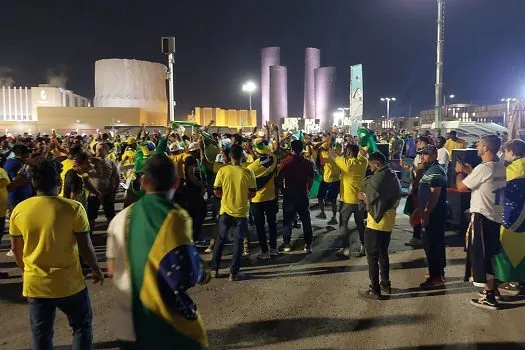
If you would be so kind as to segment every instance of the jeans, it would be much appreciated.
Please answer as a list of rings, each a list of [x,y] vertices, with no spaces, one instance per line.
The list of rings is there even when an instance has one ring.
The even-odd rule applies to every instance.
[[[234,217],[227,214],[221,214],[218,221],[218,226],[219,226],[217,239],[214,246],[212,259],[211,262],[211,266],[212,270],[218,270],[219,268],[225,243],[229,230],[232,229],[234,240],[233,244],[232,263],[230,269],[230,273],[234,275],[239,274],[244,236],[247,231],[248,233],[248,220],[246,217],[240,218]]]
[[[98,197],[92,196],[88,196],[87,212],[90,223],[94,224],[94,222],[98,216],[98,212],[101,204],[102,204],[104,212],[106,219],[110,222],[115,216],[115,210],[114,195],[105,195],[102,203]],[[93,227],[90,228],[93,230]]]
[[[422,238],[428,265],[430,278],[436,278],[444,276],[444,269],[446,265],[445,240],[445,225],[446,219],[442,216],[434,216],[430,214],[428,226],[422,230]]]
[[[306,245],[311,245],[313,238],[313,232],[311,224],[311,220],[309,206],[309,200],[306,194],[300,197],[291,196],[285,194],[283,202],[283,239],[285,244],[290,244],[293,226],[293,222],[297,214],[298,214],[303,225],[304,241]]]
[[[348,229],[348,222],[353,213],[355,222],[359,235],[360,243],[364,246],[364,234],[365,230],[364,217],[364,211],[362,207],[358,204],[349,204],[341,202],[340,205],[340,216],[339,223],[340,221],[340,226],[343,230],[343,246],[348,248],[350,244],[349,239],[350,233]]]
[[[259,242],[262,252],[266,253],[269,249],[268,246],[268,242],[265,230],[265,217],[268,224],[269,232],[269,245],[271,249],[277,249],[277,221],[276,217],[278,209],[278,205],[277,200],[265,201],[267,202],[251,203],[252,211],[254,216],[255,224]]]
[[[53,329],[57,306],[66,315],[73,332],[73,342],[72,346],[73,350],[90,350],[92,347],[92,311],[88,292],[87,288],[78,293],[68,297],[60,298],[28,298],[30,310],[30,321],[32,333],[32,350],[53,350]]]
[[[380,294],[379,275],[382,282],[387,283],[390,281],[389,276],[389,261],[388,250],[391,237],[391,232],[379,231],[368,228],[366,228],[365,237],[365,248],[368,262],[369,272],[369,276],[371,283],[371,288],[375,293]]]

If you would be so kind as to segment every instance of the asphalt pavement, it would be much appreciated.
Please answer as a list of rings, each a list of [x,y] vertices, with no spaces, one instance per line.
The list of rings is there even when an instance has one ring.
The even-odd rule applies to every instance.
[[[314,233],[313,253],[309,256],[303,253],[302,229],[295,229],[292,241],[293,251],[270,260],[258,261],[255,256],[259,252],[255,233],[252,227],[252,254],[242,261],[242,270],[246,275],[246,281],[228,282],[227,275],[231,249],[227,246],[222,270],[224,278],[214,279],[208,285],[194,287],[190,293],[197,305],[207,329],[211,349],[472,349],[525,349],[525,299],[510,298],[499,311],[487,311],[470,306],[469,299],[477,297],[477,289],[470,284],[463,282],[465,254],[462,247],[462,237],[454,232],[447,232],[447,249],[446,288],[422,292],[417,286],[423,281],[426,268],[423,250],[403,246],[412,235],[407,218],[399,212],[390,247],[392,294],[382,301],[364,300],[358,297],[357,291],[369,287],[366,257],[342,259],[335,254],[341,243],[337,227],[325,225],[329,221],[315,219],[318,210],[312,210]],[[8,249],[8,237],[4,237],[0,250],[0,270],[10,272],[11,278],[0,282],[0,349],[27,349],[31,348],[28,307],[21,295],[21,277],[12,258],[5,256]],[[102,287],[88,282],[94,314],[94,349],[114,349],[116,345],[112,330],[114,322],[112,318],[113,301],[111,280],[107,279]],[[71,333],[65,316],[58,312],[54,338],[57,349],[70,349]],[[105,240],[105,223],[101,219],[99,231],[93,237],[99,259],[104,262]],[[357,249],[357,232],[352,233],[353,249]],[[208,221],[206,231],[211,232],[214,224]],[[211,256],[203,253],[204,258],[209,260]]]

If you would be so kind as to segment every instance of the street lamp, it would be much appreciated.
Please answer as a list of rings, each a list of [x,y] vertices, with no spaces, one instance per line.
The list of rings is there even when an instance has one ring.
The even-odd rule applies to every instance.
[[[441,133],[442,107],[441,105],[442,101],[443,89],[443,68],[444,54],[443,50],[444,44],[444,30],[445,0],[437,0],[438,7],[437,26],[437,42],[436,49],[437,53],[436,60],[436,72],[435,95],[435,122],[438,134],[440,137]]]
[[[393,102],[397,101],[395,97],[384,97],[386,98],[381,98],[381,101],[384,102],[386,101],[387,111],[386,116],[386,120],[388,120],[390,116],[390,104],[391,100]]]
[[[517,98],[503,98],[502,97],[501,102],[507,102],[506,111],[504,114],[504,118],[503,123],[505,127],[507,124],[507,117],[510,116],[510,102],[516,102],[517,100]]]
[[[448,116],[447,101],[447,97],[450,100],[455,98],[455,95],[453,94],[449,94],[451,95],[444,95],[443,98],[443,106],[445,113],[443,113],[447,116]]]
[[[250,113],[252,110],[252,93],[256,91],[257,87],[255,83],[251,81],[247,82],[242,85],[242,91],[248,93],[249,97],[249,107]]]

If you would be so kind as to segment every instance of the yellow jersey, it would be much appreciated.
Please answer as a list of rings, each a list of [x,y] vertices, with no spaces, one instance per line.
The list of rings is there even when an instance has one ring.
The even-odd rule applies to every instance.
[[[23,283],[23,293],[24,297],[45,298],[60,298],[73,295],[86,288],[79,259],[78,248],[76,240],[76,234],[88,234],[90,228],[86,212],[79,202],[55,196],[36,196],[28,199],[18,204],[11,214],[9,233],[15,238],[20,237],[24,240],[23,257],[24,266]]]
[[[228,165],[219,169],[219,170],[215,179],[214,188],[218,188],[222,189],[222,193],[220,214],[226,214],[233,217],[242,218],[248,217],[250,205],[248,194],[249,190],[256,190],[256,181],[254,173],[250,170],[238,165]]]
[[[329,151],[324,149],[320,149],[318,156],[320,157],[321,163],[323,166],[323,181],[327,183],[331,183],[336,182],[340,180],[340,171],[333,159],[329,156]]]
[[[339,156],[334,160],[341,173],[340,196],[340,201],[349,204],[358,204],[359,202],[357,195],[360,192],[364,192],[364,181],[368,164],[367,158],[362,156],[359,154],[357,158],[347,158]]]
[[[466,141],[463,140],[458,138],[456,141],[452,140],[453,139],[448,139],[445,143],[444,147],[448,150],[449,154],[452,155],[452,150],[457,149],[462,149],[466,148],[467,144]]]
[[[7,186],[9,185],[10,181],[9,177],[6,171],[2,168],[0,168],[0,219],[5,219],[7,213],[8,207],[8,193]]]

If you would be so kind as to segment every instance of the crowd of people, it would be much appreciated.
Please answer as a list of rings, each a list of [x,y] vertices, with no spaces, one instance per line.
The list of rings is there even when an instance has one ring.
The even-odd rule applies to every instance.
[[[52,349],[54,315],[57,307],[66,314],[73,331],[73,349],[90,349],[92,342],[92,313],[85,277],[91,272],[94,283],[104,282],[104,274],[98,262],[91,239],[101,206],[109,225],[107,232],[107,271],[115,286],[115,334],[124,349],[161,349],[174,342],[184,349],[208,347],[206,333],[196,306],[186,292],[191,287],[221,277],[220,266],[225,245],[232,240],[232,257],[228,277],[232,281],[242,280],[242,256],[250,255],[250,227],[254,225],[260,249],[257,259],[267,260],[292,251],[292,229],[303,227],[305,255],[312,253],[311,199],[315,199],[320,212],[315,218],[340,227],[342,248],[336,253],[343,257],[366,256],[369,268],[370,286],[358,292],[361,297],[379,300],[392,292],[388,250],[403,192],[396,164],[410,175],[405,211],[413,227],[413,237],[406,245],[424,248],[429,270],[420,286],[424,290],[444,287],[446,265],[445,232],[448,213],[447,196],[452,150],[469,146],[452,130],[445,138],[417,132],[377,133],[364,129],[361,137],[335,131],[321,133],[283,132],[272,123],[246,134],[211,132],[212,123],[191,135],[171,127],[162,135],[160,131],[146,132],[143,125],[137,135],[37,135],[2,136],[0,140],[2,163],[0,170],[0,226],[8,222],[14,258],[23,272],[23,294],[29,302],[34,349]],[[525,231],[525,200],[521,194],[525,188],[525,142],[511,139],[505,134],[484,136],[474,144],[482,161],[477,167],[457,161],[454,167],[456,190],[471,192],[470,225],[466,233],[466,278],[481,287],[479,297],[471,300],[472,305],[494,310],[499,308],[500,288],[522,293],[525,279],[525,242],[520,234]],[[359,249],[350,252],[349,220],[353,216],[358,234]],[[217,223],[211,237],[204,237],[202,227],[208,214]],[[283,212],[282,244],[278,246],[277,213]],[[116,213],[115,205],[118,192],[124,192],[124,209]],[[389,156],[377,151],[377,143],[388,144]],[[201,253],[211,253],[210,267],[201,259]]]

